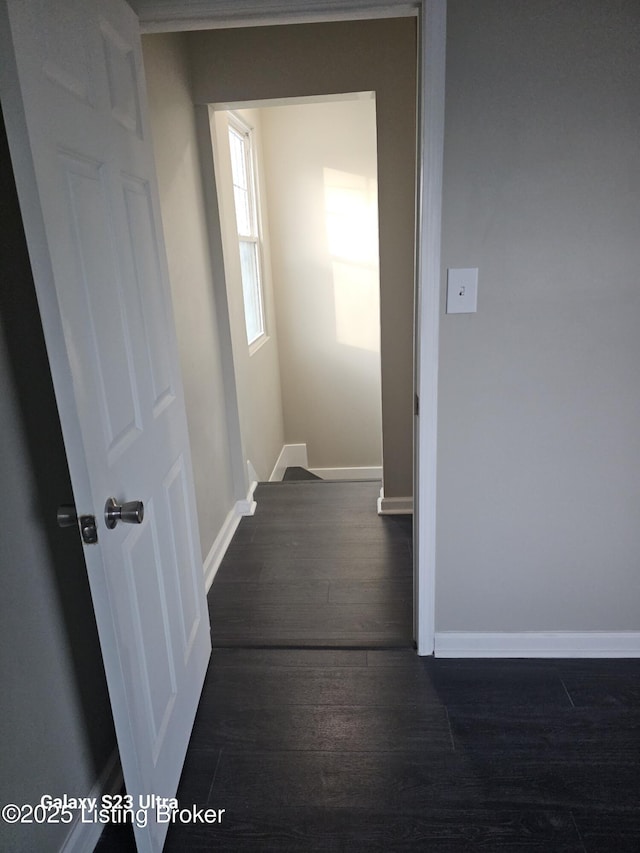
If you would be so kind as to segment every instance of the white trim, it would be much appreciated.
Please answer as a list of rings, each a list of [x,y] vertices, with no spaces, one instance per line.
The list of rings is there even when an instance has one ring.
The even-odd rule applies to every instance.
[[[420,415],[415,420],[415,476],[414,489],[417,523],[414,529],[416,562],[414,602],[416,643],[419,656],[431,654],[434,648],[435,630],[437,423],[441,264],[440,257],[444,135],[445,69],[446,35],[446,0],[424,0],[420,16],[419,145],[419,201],[418,205],[416,342],[416,390],[420,403]]]
[[[205,580],[205,587],[208,594],[219,567],[241,519],[241,514],[236,511],[237,503],[232,510],[228,513],[224,523],[215,540],[204,562],[203,569]]]
[[[243,244],[254,246],[255,280],[250,283],[253,298],[248,298],[244,267],[240,263],[245,325],[249,355],[254,355],[268,340],[265,309],[262,234],[262,228],[258,188],[259,178],[255,134],[255,129],[233,110],[227,110],[227,138],[239,140],[243,157],[244,175],[238,174],[234,164],[236,159],[231,155],[229,159],[232,184],[235,203],[237,189],[246,194],[248,225],[246,233],[240,233],[237,207],[234,203],[234,215],[239,257],[243,257],[241,249]],[[253,338],[249,337],[252,320],[257,320],[258,332]],[[257,307],[257,316],[251,316],[253,307]],[[240,182],[244,176],[246,187]],[[229,141],[230,151],[233,146]]]
[[[252,498],[253,492],[257,486],[257,482],[253,482],[250,486],[246,499],[237,501],[235,505],[234,510],[239,517],[253,516],[257,506],[256,502]]]
[[[257,482],[253,481],[248,491],[247,498],[236,502],[226,518],[203,564],[206,591],[208,594],[216,574],[242,517],[254,515],[257,504],[252,498]]]
[[[419,3],[405,0],[351,0],[347,3],[342,0],[272,0],[190,0],[189,4],[181,0],[131,0],[131,4],[140,19],[141,32],[145,33],[286,24],[415,16]]]
[[[308,461],[307,446],[305,442],[299,444],[285,444],[282,449],[279,455],[269,480],[271,482],[278,481],[282,481],[286,468],[290,466],[308,468]]]
[[[310,472],[324,479],[331,480],[381,480],[383,470],[381,466],[375,466],[371,467],[354,467],[332,468],[307,468]]]
[[[96,846],[105,825],[98,822],[80,822],[81,813],[78,811],[65,841],[60,849],[60,853],[92,853]],[[122,770],[117,747],[112,753],[88,795],[99,803],[103,796],[115,794],[121,790],[123,782]]]
[[[530,632],[512,633],[466,632],[438,632],[435,636],[435,656],[443,658],[634,658],[640,657],[640,632]]]
[[[377,511],[379,515],[384,515],[413,514],[414,508],[414,502],[412,496],[402,497],[384,497],[384,488],[381,488],[379,497],[377,501]]]
[[[256,353],[265,345],[269,342],[271,338],[265,331],[250,344],[248,348],[249,350],[249,355],[252,356]]]
[[[233,348],[233,337],[230,324],[230,309],[228,297],[221,226],[221,217],[214,164],[214,155],[212,137],[211,111],[206,105],[195,105],[194,110],[202,185],[205,197],[205,209],[212,274],[214,297],[218,322],[226,418],[234,497],[241,496],[253,478],[247,479],[246,458],[240,420],[240,413]]]
[[[268,107],[315,104],[322,104],[340,102],[375,100],[375,92],[368,90],[363,91],[291,97],[260,99],[254,101],[222,102],[209,105],[213,111],[232,111],[250,109],[258,109]]]

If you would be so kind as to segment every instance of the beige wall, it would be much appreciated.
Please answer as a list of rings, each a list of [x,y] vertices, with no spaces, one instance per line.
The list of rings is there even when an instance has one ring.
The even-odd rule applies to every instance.
[[[240,420],[245,453],[255,470],[260,480],[268,480],[284,443],[281,390],[280,383],[277,324],[272,285],[268,211],[266,205],[260,204],[262,240],[262,278],[267,338],[256,348],[248,346],[246,333],[240,264],[229,149],[227,111],[211,111],[211,126],[219,207],[229,314],[231,329]],[[265,199],[264,170],[261,158],[261,126],[259,110],[239,110],[238,115],[253,131],[259,181],[259,197]]]
[[[199,103],[216,103],[373,90],[376,95],[379,182],[380,284],[384,488],[386,497],[411,495],[412,491],[413,363],[414,226],[415,212],[415,54],[416,24],[414,18],[375,21],[286,26],[188,33],[195,100]]]
[[[610,4],[587,0],[513,2],[509,0],[449,0],[443,232],[443,266],[479,266],[478,314],[443,316],[441,327],[438,482],[437,630],[504,631],[551,630],[640,630],[639,536],[640,500],[640,238],[640,5],[633,0]]]
[[[261,108],[264,173],[266,181],[279,338],[285,443],[307,443],[309,466],[331,468],[381,465],[380,331],[377,214],[377,168],[375,102],[371,94],[338,101]]]
[[[226,411],[218,313],[215,303],[209,251],[207,226],[197,144],[193,105],[190,93],[185,51],[186,39],[181,34],[147,36],[142,40],[149,101],[149,108],[160,193],[162,215],[173,300],[195,482],[202,555],[206,558],[235,500],[242,496],[234,494]]]

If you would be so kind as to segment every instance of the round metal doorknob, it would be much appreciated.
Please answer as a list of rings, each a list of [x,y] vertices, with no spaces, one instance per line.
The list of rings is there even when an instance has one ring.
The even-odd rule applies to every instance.
[[[119,505],[113,497],[107,499],[105,506],[105,521],[107,528],[114,529],[119,521],[131,524],[141,524],[144,517],[144,506],[142,501],[132,501]]]

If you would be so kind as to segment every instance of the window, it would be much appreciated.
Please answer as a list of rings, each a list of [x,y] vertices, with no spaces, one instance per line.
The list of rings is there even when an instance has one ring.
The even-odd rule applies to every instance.
[[[265,323],[261,277],[260,246],[257,206],[257,197],[252,132],[237,116],[229,112],[229,137],[237,230],[238,236],[247,338],[249,346],[265,335]]]

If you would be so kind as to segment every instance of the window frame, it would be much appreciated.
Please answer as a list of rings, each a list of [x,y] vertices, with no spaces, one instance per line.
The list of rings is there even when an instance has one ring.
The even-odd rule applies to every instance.
[[[227,114],[230,155],[231,153],[231,135],[235,135],[241,142],[246,180],[246,187],[236,183],[232,155],[230,159],[234,206],[236,235],[240,257],[242,244],[253,246],[256,273],[255,298],[258,308],[257,318],[259,330],[255,336],[250,338],[248,318],[249,313],[244,280],[242,281],[243,303],[245,318],[245,331],[250,354],[252,354],[264,344],[268,338],[264,288],[262,237],[260,210],[260,202],[254,128],[235,112],[228,109]],[[249,226],[248,233],[242,233],[239,224],[236,194],[236,188],[247,193],[247,217]]]

